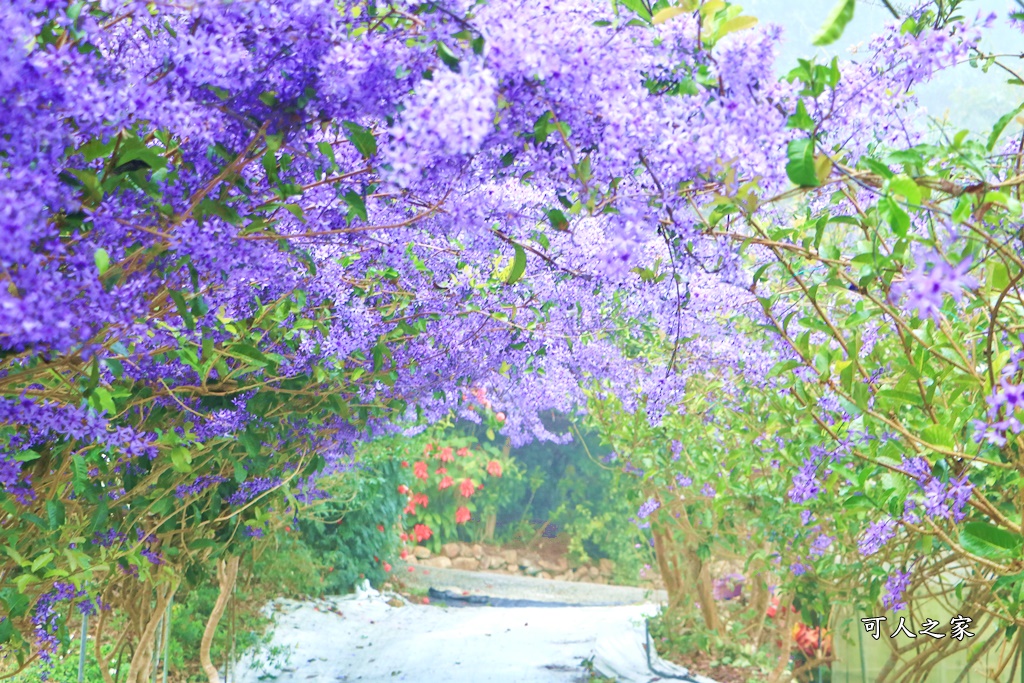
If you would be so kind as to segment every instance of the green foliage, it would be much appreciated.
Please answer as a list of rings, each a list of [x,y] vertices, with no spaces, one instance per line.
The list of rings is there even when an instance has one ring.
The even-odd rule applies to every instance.
[[[324,577],[323,590],[328,593],[346,593],[363,578],[369,579],[371,584],[379,585],[389,577],[384,564],[394,562],[398,552],[398,526],[405,501],[397,487],[410,481],[408,470],[400,466],[399,460],[389,456],[395,445],[395,439],[382,439],[370,443],[360,450],[360,467],[344,474],[328,490],[332,495],[331,499],[318,506],[314,514],[300,520],[298,525],[301,541],[322,569]]]

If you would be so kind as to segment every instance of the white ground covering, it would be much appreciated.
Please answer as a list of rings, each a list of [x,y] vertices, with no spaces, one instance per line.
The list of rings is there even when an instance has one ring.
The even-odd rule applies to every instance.
[[[313,602],[278,601],[273,645],[292,649],[289,663],[266,671],[259,668],[247,657],[236,670],[236,683],[274,680],[278,683],[336,683],[342,681],[400,681],[420,683],[549,683],[563,683],[587,680],[580,661],[591,657],[600,672],[627,683],[667,680],[650,673],[644,653],[644,616],[656,613],[657,605],[646,605],[499,608],[495,607],[444,608],[428,605],[390,606],[389,597],[371,590],[348,596]],[[683,669],[656,659],[653,668],[662,673],[685,673]]]

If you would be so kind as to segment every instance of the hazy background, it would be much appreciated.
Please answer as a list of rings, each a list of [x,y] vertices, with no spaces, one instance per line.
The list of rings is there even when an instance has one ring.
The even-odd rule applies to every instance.
[[[836,0],[738,0],[748,14],[756,15],[762,22],[778,24],[784,28],[784,40],[775,69],[782,76],[795,64],[798,57],[818,56],[820,61],[826,61],[837,55],[843,58],[861,59],[849,49],[861,43],[866,48],[868,40],[888,23],[896,21],[879,0],[857,0],[854,18],[836,43],[826,47],[813,46],[811,40],[823,24]],[[966,63],[943,74],[916,92],[931,116],[940,119],[947,117],[954,130],[965,128],[988,131],[995,120],[1019,104],[1024,96],[1024,88],[1008,85],[1009,74],[994,65],[986,74]],[[981,45],[982,50],[1019,54],[1024,52],[1024,34],[1009,26],[1006,18],[1011,8],[1021,9],[1010,0],[968,0],[959,13],[970,19],[979,13],[996,12],[999,18]],[[1024,60],[1006,58],[1005,63],[1019,73],[1024,72]],[[911,4],[895,0],[891,3],[903,14]]]

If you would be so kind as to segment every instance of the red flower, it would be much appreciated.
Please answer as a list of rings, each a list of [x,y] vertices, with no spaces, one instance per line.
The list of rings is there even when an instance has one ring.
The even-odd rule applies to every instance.
[[[505,415],[503,412],[500,412],[496,413],[495,418],[498,423],[504,423],[505,421]]]
[[[460,506],[456,511],[455,516],[455,520],[457,524],[463,524],[471,519],[471,514],[468,508],[464,506]]]
[[[400,540],[403,541],[407,541],[409,537],[407,533],[403,532],[400,535]]]
[[[399,485],[397,489],[399,494],[406,494],[410,492],[410,490],[406,485],[402,484],[400,485]]]
[[[428,539],[432,536],[432,531],[426,524],[416,524],[413,529],[413,533],[418,543],[420,543]]]
[[[379,532],[384,532],[384,530],[385,530],[383,525],[377,525],[377,528]]]
[[[400,558],[404,560],[409,556],[408,550],[404,549],[400,552]],[[402,535],[405,536],[405,534]]]
[[[414,472],[414,476],[425,481],[428,477],[428,472],[427,463],[422,461],[418,461],[413,465]]]
[[[426,456],[432,451],[433,446],[434,445],[430,443],[426,444],[423,451],[423,455]]]
[[[464,497],[468,498],[474,493],[475,487],[472,481],[467,477],[460,485],[460,494]]]
[[[414,493],[411,499],[411,505],[418,505],[424,508],[428,506],[429,499],[426,494],[420,493]]]
[[[456,451],[456,455],[460,456],[461,457],[467,457],[470,453],[468,447],[464,447],[462,448],[461,448]]]
[[[502,477],[502,468],[501,464],[497,461],[492,460],[487,464],[486,469],[487,473],[492,476],[498,477]]]
[[[403,461],[402,460],[401,465],[404,468],[408,468],[409,466],[409,465],[408,461]]]
[[[416,514],[416,507],[414,502],[410,501],[404,510],[404,513],[412,515]]]
[[[392,567],[389,563],[385,562],[384,561],[383,566],[385,572],[390,572],[392,571]]]
[[[453,451],[451,447],[446,447],[441,449],[438,456],[442,462],[450,462],[454,460]]]
[[[440,467],[435,470],[435,474],[440,475],[448,474],[447,473],[447,469],[444,467]]]
[[[438,486],[438,490],[443,490],[452,486],[453,484],[453,480],[451,476],[445,476],[440,482]]]

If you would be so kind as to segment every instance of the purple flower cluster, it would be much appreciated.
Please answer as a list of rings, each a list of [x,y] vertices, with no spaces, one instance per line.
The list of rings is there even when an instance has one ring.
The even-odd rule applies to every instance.
[[[643,503],[638,510],[637,517],[644,520],[661,507],[661,503],[656,499],[652,497]]]
[[[839,461],[843,449],[828,450],[819,446],[812,446],[809,457],[805,458],[801,466],[793,477],[793,482],[788,494],[791,501],[797,504],[801,504],[815,498],[821,490],[819,479],[819,470],[826,461],[834,463]],[[832,472],[826,466],[820,476],[826,477]]]
[[[911,576],[910,572],[903,572],[896,569],[887,579],[885,585],[886,593],[883,597],[883,606],[895,612],[906,609],[906,604],[903,599],[904,594],[909,585]]]
[[[944,296],[948,294],[957,302],[961,301],[964,289],[973,289],[979,286],[978,280],[969,274],[973,260],[969,257],[960,262],[956,267],[951,266],[947,261],[936,254],[932,254],[919,260],[917,268],[908,274],[903,282],[894,284],[890,293],[890,298],[895,301],[906,293],[908,309],[915,311],[920,319],[932,318],[937,324],[940,319]]]
[[[932,468],[926,460],[918,456],[908,458],[904,457],[900,468],[914,479],[923,494],[923,507],[926,514],[933,518],[946,518],[951,516],[955,522],[962,522],[966,517],[965,508],[972,494],[973,486],[969,480],[967,473],[951,480],[948,485],[931,473]],[[917,503],[908,498],[905,503],[904,518],[913,524],[919,520],[913,510],[917,508]]]
[[[248,479],[240,484],[237,490],[225,499],[229,505],[242,505],[252,500],[258,496],[264,493],[280,486],[282,481],[280,477],[257,477],[259,478]]]
[[[218,484],[228,481],[228,478],[218,475],[200,475],[190,484],[185,484],[179,485],[175,491],[175,498],[182,499],[198,495],[207,489]]]
[[[31,619],[36,637],[36,644],[41,659],[48,664],[52,662],[52,657],[61,643],[57,635],[62,619],[62,614],[56,609],[59,602],[78,601],[78,608],[84,614],[95,614],[95,605],[84,590],[79,590],[70,582],[56,582],[50,591],[40,596],[33,611]]]
[[[896,532],[896,523],[892,518],[887,518],[880,521],[871,523],[858,543],[860,553],[865,556],[870,556],[877,552],[895,536]]]

